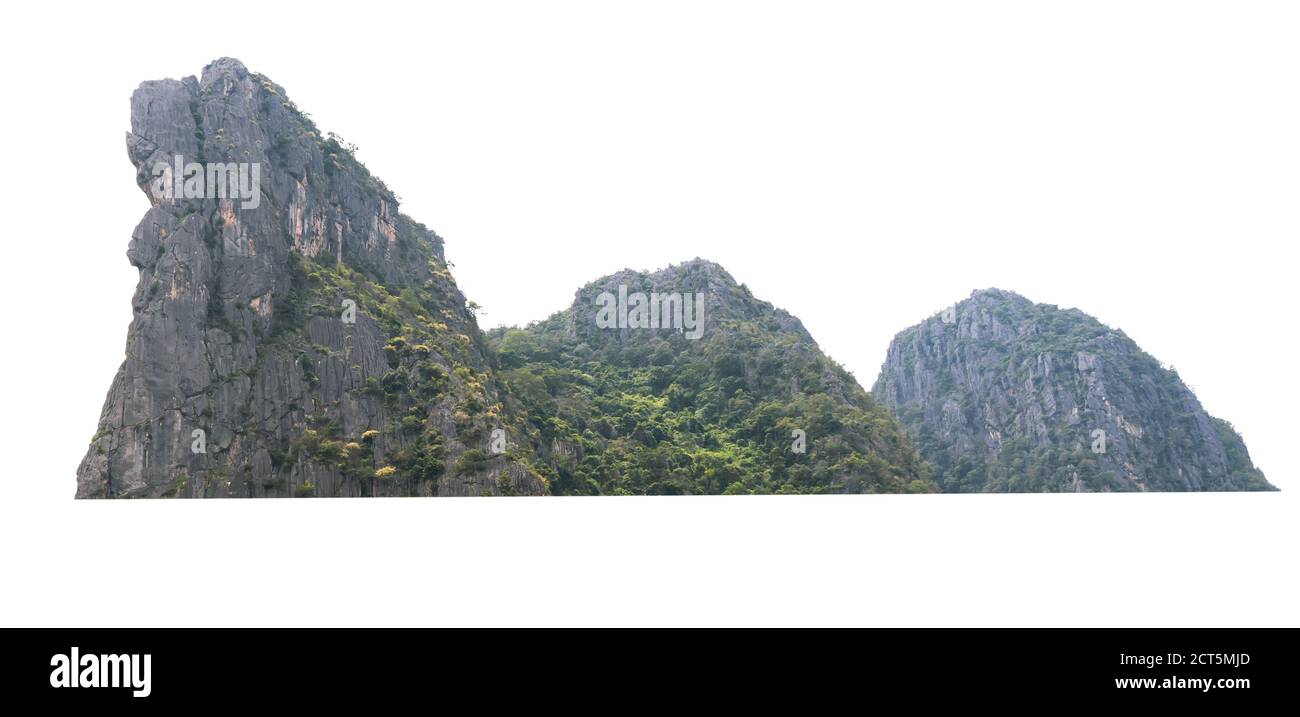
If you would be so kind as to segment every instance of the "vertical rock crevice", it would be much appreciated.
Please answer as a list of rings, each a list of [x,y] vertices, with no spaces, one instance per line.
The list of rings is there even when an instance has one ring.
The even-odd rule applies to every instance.
[[[281,86],[225,57],[205,66],[201,77],[143,82],[132,96],[127,152],[150,206],[132,234],[127,258],[140,272],[127,339],[127,355],[110,388],[95,437],[77,472],[77,497],[217,497],[543,494],[547,484],[528,458],[536,433],[500,388],[474,316],[447,269],[440,236],[400,212],[397,197],[355,158],[355,148],[320,129],[291,102]],[[487,451],[492,430],[503,431],[512,450],[496,455]],[[183,192],[160,196],[159,187],[176,187],[179,172]],[[185,170],[191,162],[203,169],[197,180]]]

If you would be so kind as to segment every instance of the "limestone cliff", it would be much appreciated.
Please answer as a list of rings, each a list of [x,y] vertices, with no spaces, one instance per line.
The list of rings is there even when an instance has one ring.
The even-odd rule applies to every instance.
[[[1250,460],[1241,437],[1225,422],[1209,415],[1175,372],[1162,366],[1124,334],[1079,311],[1034,303],[1012,292],[993,289],[974,292],[970,298],[896,335],[872,393],[897,415],[926,459],[934,464],[935,477],[944,491],[1215,491],[1272,489]]]
[[[290,101],[284,89],[232,59],[219,59],[203,69],[202,77],[144,82],[132,96],[127,151],[151,206],[133,232],[127,258],[140,270],[124,361],[110,387],[97,433],[77,473],[77,497],[165,497],[541,494],[546,483],[530,466],[532,430],[500,389],[475,318],[447,269],[441,237],[400,212],[396,196],[357,161],[351,147],[322,131]]]

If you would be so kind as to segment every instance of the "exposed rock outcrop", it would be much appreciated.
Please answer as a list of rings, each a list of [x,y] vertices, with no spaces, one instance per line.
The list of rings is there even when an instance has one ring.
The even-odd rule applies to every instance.
[[[895,337],[872,395],[823,353],[798,319],[756,298],[718,265],[699,259],[651,273],[623,270],[579,289],[572,307],[527,327],[480,333],[473,309],[452,279],[440,236],[400,212],[398,198],[356,159],[354,147],[318,128],[277,85],[230,58],[206,66],[200,78],[144,82],[132,96],[127,152],[150,207],[132,235],[127,256],[139,272],[125,359],[110,388],[96,433],[76,475],[78,498],[931,492],[997,491],[1272,490],[1231,425],[1208,415],[1186,385],[1123,334],[1078,311],[1036,304],[1010,292],[988,289]]]
[[[970,298],[896,335],[872,393],[899,417],[923,455],[935,466],[935,477],[944,491],[1216,491],[1272,489],[1252,463],[1242,440],[1228,423],[1209,416],[1178,375],[1141,350],[1130,338],[1077,310],[1037,304],[1011,292],[992,289],[974,292]]]
[[[401,213],[395,195],[360,164],[347,144],[321,130],[288,99],[284,89],[229,58],[206,66],[200,79],[146,81],[133,93],[127,150],[151,206],[133,233],[127,256],[140,272],[125,360],[112,383],[92,445],[77,473],[77,497],[163,497],[541,494],[547,486],[529,463],[534,433],[498,386],[474,316],[447,269],[441,237]],[[236,177],[212,197],[226,170]],[[202,168],[202,177],[185,176],[189,162]]]

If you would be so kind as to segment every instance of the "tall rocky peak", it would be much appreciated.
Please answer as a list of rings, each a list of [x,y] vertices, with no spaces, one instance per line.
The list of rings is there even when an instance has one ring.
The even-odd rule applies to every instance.
[[[716,263],[697,259],[654,272],[623,270],[581,287],[571,307],[526,327],[482,333],[444,258],[442,238],[400,212],[397,197],[357,160],[354,146],[317,128],[278,85],[232,59],[219,59],[196,78],[144,82],[131,98],[127,153],[150,206],[131,236],[127,256],[139,272],[124,361],[112,381],[95,436],[77,472],[78,497],[264,497],[400,495],[810,493],[973,491],[1270,490],[1232,426],[1208,415],[1182,381],[1123,335],[1081,312],[1037,304],[1008,291],[987,289],[896,336],[872,395],[824,353],[798,319],[753,295]]]
[[[1267,490],[1272,488],[1251,462],[1242,440],[1228,423],[1208,415],[1178,375],[1141,350],[1129,337],[1077,310],[1035,303],[1012,292],[992,289],[973,292],[969,298],[896,335],[872,394],[898,416],[924,457],[934,465],[935,477],[944,491],[1147,491]]]
[[[353,146],[318,129],[279,86],[228,57],[207,65],[200,79],[145,81],[132,96],[128,154],[151,206],[133,232],[127,258],[140,270],[124,362],[112,382],[93,444],[78,470],[78,497],[418,495],[467,495],[546,492],[545,481],[530,465],[532,430],[499,387],[478,326],[444,261],[442,238],[400,212],[396,196],[356,159]]]
[[[925,466],[894,420],[844,369],[824,355],[798,319],[758,299],[717,264],[697,259],[654,272],[624,270],[594,281],[578,291],[571,307],[529,327],[493,330],[504,381],[527,408],[554,469],[551,491],[570,495],[639,494],[927,492],[934,489]],[[687,305],[684,327],[665,306]],[[646,320],[658,307],[658,321]],[[648,308],[637,318],[637,304]]]

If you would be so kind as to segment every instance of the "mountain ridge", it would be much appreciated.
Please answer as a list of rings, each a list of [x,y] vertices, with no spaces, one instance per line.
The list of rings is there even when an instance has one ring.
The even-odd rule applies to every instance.
[[[78,498],[879,493],[954,491],[1272,490],[1231,424],[1207,414],[1191,390],[1123,333],[1076,309],[1059,309],[1002,289],[987,288],[897,334],[871,392],[823,352],[800,318],[757,297],[719,264],[699,257],[648,272],[625,268],[581,285],[568,306],[528,325],[482,331],[445,258],[443,237],[401,211],[398,197],[356,158],[355,147],[317,127],[280,86],[229,57],[205,65],[201,77],[146,81],[133,93],[126,151],[151,206],[133,232],[126,256],[139,273],[125,358],[108,391],[98,428],[76,473]]]

